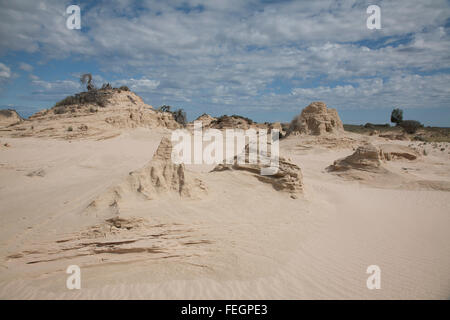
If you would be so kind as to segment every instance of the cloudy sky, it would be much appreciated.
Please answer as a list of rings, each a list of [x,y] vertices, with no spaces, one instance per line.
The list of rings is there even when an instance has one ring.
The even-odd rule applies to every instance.
[[[55,102],[82,89],[79,82],[80,73],[92,72],[96,85],[109,82],[116,86],[127,85],[155,107],[166,104],[186,109],[190,120],[205,112],[213,115],[241,114],[259,121],[288,121],[310,102],[320,100],[337,109],[345,123],[388,122],[392,107],[404,108],[404,118],[419,120],[428,125],[450,126],[450,2],[446,0],[344,1],[191,0],[147,1],[120,0],[71,2],[54,0],[42,1],[0,0],[0,108],[15,108],[25,117],[40,109],[53,106]],[[81,30],[68,30],[66,9],[71,3],[81,7]],[[368,5],[378,5],[381,9],[381,29],[367,29]]]

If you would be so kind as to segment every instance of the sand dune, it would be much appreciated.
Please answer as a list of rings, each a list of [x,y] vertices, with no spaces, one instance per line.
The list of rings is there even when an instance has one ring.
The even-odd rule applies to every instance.
[[[170,131],[163,126],[135,128],[124,126],[110,139],[97,139],[98,136],[63,139],[52,137],[13,137],[8,133],[0,138],[10,146],[0,149],[0,205],[1,209],[0,256],[0,297],[4,299],[19,298],[31,299],[80,298],[125,299],[235,299],[335,299],[448,298],[450,293],[450,187],[450,158],[448,153],[435,151],[424,156],[421,142],[393,140],[387,144],[384,138],[347,133],[312,135],[292,135],[280,141],[281,165],[280,175],[264,179],[257,172],[259,167],[232,165],[213,171],[215,165],[176,165],[170,162]],[[65,286],[67,265],[78,264],[82,271],[82,289],[69,291]],[[380,266],[382,273],[382,289],[368,291],[366,268],[374,264]]]

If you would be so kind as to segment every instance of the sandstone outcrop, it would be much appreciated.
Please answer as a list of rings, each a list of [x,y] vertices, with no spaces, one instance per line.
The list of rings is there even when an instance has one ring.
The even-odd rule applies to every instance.
[[[152,160],[148,165],[141,169],[130,173],[129,182],[131,189],[137,191],[148,199],[152,199],[163,193],[171,191],[177,193],[182,197],[195,197],[200,192],[205,191],[205,188],[200,180],[196,179],[191,179],[186,174],[184,164],[174,164],[171,159],[172,145],[168,138],[163,138]]]
[[[5,110],[0,110],[0,127],[5,126],[9,126],[15,124],[21,123],[23,120],[22,118],[15,110],[11,109],[3,109]]]
[[[341,159],[334,161],[333,165],[329,166],[328,169],[330,171],[345,171],[354,169],[357,170],[373,172],[383,172],[384,170],[381,165],[384,158],[383,153],[380,149],[370,144],[358,147],[355,152],[351,155]]]
[[[413,149],[409,147],[396,144],[383,144],[378,146],[383,155],[384,159],[389,161],[392,160],[399,159],[416,160],[419,156],[418,152]]]
[[[27,136],[40,137],[48,137],[68,139],[81,138],[91,138],[103,139],[118,135],[125,129],[141,127],[148,128],[164,128],[172,130],[181,127],[170,112],[155,111],[150,105],[145,104],[141,97],[132,92],[115,89],[98,90],[101,94],[90,96],[86,98],[82,95],[69,97],[58,103],[53,108],[39,111],[28,119],[12,127],[7,128],[1,133],[15,137],[23,137]]]
[[[302,110],[301,114],[295,117],[292,121],[288,130],[288,134],[296,134],[319,135],[330,133],[336,134],[344,131],[343,125],[340,119],[336,109],[331,109],[327,108],[326,104],[322,102],[313,102]]]
[[[139,198],[143,200],[153,200],[165,195],[171,194],[183,198],[200,198],[207,189],[201,180],[191,176],[186,172],[184,164],[174,164],[171,159],[172,147],[171,141],[167,138],[163,138],[160,143],[157,150],[152,159],[145,167],[129,173],[129,175],[124,182],[112,188],[92,201],[88,207],[86,212],[98,214],[118,215],[120,211],[120,206],[124,199],[128,199]]]
[[[297,198],[299,194],[301,194],[303,190],[303,176],[300,167],[284,158],[279,157],[277,172],[271,175],[261,175],[261,169],[268,166],[259,162],[254,164],[252,163],[239,163],[237,159],[239,158],[235,156],[233,164],[218,164],[212,171],[219,171],[236,170],[249,172],[255,177],[262,182],[271,184],[275,190],[289,193],[292,198]],[[248,158],[249,149],[249,145],[246,145],[245,152],[246,158]],[[270,158],[270,152],[268,156]]]
[[[212,122],[217,120],[217,118],[213,117],[210,115],[205,113],[205,114],[202,115],[198,117],[195,121],[200,121],[202,122],[202,126],[206,128],[207,127],[209,127],[211,123]]]

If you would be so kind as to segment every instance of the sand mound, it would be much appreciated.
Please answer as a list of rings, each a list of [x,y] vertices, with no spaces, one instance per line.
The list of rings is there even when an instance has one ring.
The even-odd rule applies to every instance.
[[[5,110],[0,110],[0,126],[10,126],[10,125],[19,123],[23,121],[22,117],[14,110],[12,109],[3,109]]]
[[[328,168],[329,171],[345,171],[354,169],[359,170],[371,172],[385,172],[381,165],[382,164],[383,154],[381,150],[371,144],[368,144],[363,146],[358,147],[355,152],[351,155],[347,157],[337,160],[330,166]]]
[[[212,172],[217,171],[237,170],[249,172],[260,181],[271,184],[275,190],[290,193],[292,198],[297,198],[299,194],[301,194],[303,190],[303,178],[300,167],[281,157],[279,159],[279,165],[277,173],[270,175],[261,175],[261,170],[264,166],[259,162],[255,164],[248,163],[240,164],[235,156],[233,164],[220,164],[215,167]],[[247,157],[249,150],[249,145],[247,145],[245,151]]]
[[[119,207],[122,202],[135,199],[151,200],[156,199],[165,194],[173,194],[183,198],[199,198],[202,194],[206,192],[206,188],[202,181],[190,176],[185,170],[184,164],[174,164],[171,159],[172,145],[168,138],[163,138],[152,160],[144,167],[138,170],[131,172],[124,182],[112,188],[102,195],[90,203],[87,209],[88,213],[94,211],[97,215],[101,212],[106,210],[106,214],[119,214],[120,209]]]
[[[235,115],[231,116],[224,115],[214,120],[210,123],[210,127],[212,128],[219,129],[241,129],[246,130],[255,126],[251,126],[254,125],[254,124],[252,120],[244,117]]]
[[[418,158],[419,154],[413,149],[405,146],[394,144],[383,144],[378,146],[382,152],[384,159],[388,160],[400,159],[415,160]]]
[[[154,111],[151,106],[145,104],[141,98],[132,92],[125,92],[122,94],[116,94],[112,95],[108,102],[110,106],[114,106],[115,111],[125,110],[125,112],[117,112],[105,119],[106,122],[114,126],[121,128],[150,127],[150,128],[159,127],[164,127],[170,129],[176,129],[181,127],[175,120],[173,116],[170,112],[166,112]]]
[[[241,116],[237,115],[227,116],[229,115],[224,115],[217,118],[211,116],[207,114],[203,114],[193,122],[191,122],[187,125],[187,129],[193,129],[195,121],[202,121],[202,128],[210,128],[222,130],[229,129],[239,129],[243,130],[254,129],[257,133],[260,129],[264,129],[269,132],[273,129],[278,129],[282,135],[283,133],[283,129],[280,123],[274,123],[272,124],[268,122],[262,123],[258,123],[248,118]]]
[[[378,188],[386,188],[410,190],[421,190],[450,191],[450,182],[442,180],[433,180],[435,179],[424,180],[421,174],[413,174],[416,169],[408,170],[403,166],[400,171],[397,165],[389,165],[388,161],[394,160],[409,161],[418,159],[419,154],[414,150],[405,146],[393,144],[384,144],[376,147],[370,144],[358,147],[352,155],[335,161],[327,170],[347,180],[357,180]]]
[[[390,144],[384,144],[376,147],[372,144],[368,144],[363,146],[358,147],[352,155],[335,161],[332,165],[328,167],[328,171],[344,171],[352,169],[373,172],[387,172],[387,170],[382,167],[382,160],[388,160],[401,159],[414,160],[418,158],[418,153],[414,150],[406,146]]]
[[[339,117],[336,109],[328,109],[325,103],[321,102],[314,102],[302,110],[301,114],[292,120],[287,134],[297,134],[320,135],[328,133],[340,133],[344,131],[343,124]]]
[[[198,117],[195,121],[201,121],[203,127],[209,127],[212,122],[217,120],[217,118],[213,117],[206,113]]]
[[[122,91],[115,89],[109,90],[98,90],[104,93],[99,101],[83,100],[80,104],[76,98],[69,97],[50,109],[40,111],[33,115],[27,120],[2,132],[14,137],[24,137],[28,136],[62,138],[66,139],[94,137],[100,139],[116,136],[125,129],[141,127],[148,128],[161,128],[174,129],[182,127],[175,120],[171,113],[155,111],[151,106],[144,103],[141,97],[130,91]]]

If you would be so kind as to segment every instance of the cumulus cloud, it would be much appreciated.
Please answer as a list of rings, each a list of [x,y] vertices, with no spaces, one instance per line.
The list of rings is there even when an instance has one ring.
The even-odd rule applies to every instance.
[[[124,80],[120,80],[113,82],[114,86],[119,87],[125,85],[129,87],[132,91],[141,92],[147,92],[151,91],[155,89],[159,86],[160,82],[156,80],[147,79],[145,78],[139,79],[135,79],[131,78],[131,79]]]
[[[13,78],[16,76],[14,74],[8,66],[3,63],[0,62],[0,90],[3,90],[5,85]]]
[[[86,54],[95,52],[90,47],[88,39],[79,32],[75,32],[66,28],[65,23],[67,16],[65,13],[66,8],[63,2],[55,0],[35,1],[18,0],[16,1],[1,1],[0,20],[0,53],[4,53],[8,51],[24,51],[30,53],[34,53],[38,52],[43,53],[48,57],[61,57],[76,53]]]
[[[354,0],[333,0],[272,2],[251,0],[245,1],[193,0],[146,1],[120,0],[94,3],[81,2],[82,31],[65,29],[65,8],[61,2],[53,0],[35,2],[23,1],[5,2],[0,13],[0,53],[14,51],[38,52],[48,60],[70,56],[96,62],[104,70],[117,75],[112,82],[115,86],[126,85],[143,95],[150,102],[178,102],[191,106],[236,108],[235,112],[250,110],[297,110],[313,100],[320,99],[340,108],[375,108],[401,102],[404,108],[448,106],[448,91],[441,85],[447,81],[450,64],[450,38],[448,24],[450,6],[447,0],[417,1],[376,1],[381,8],[381,30],[367,30],[366,25],[368,3]],[[75,89],[69,80],[46,82],[34,78],[32,82],[37,94]]]
[[[385,80],[380,78],[368,79],[359,79],[354,84],[338,85],[333,87],[327,86],[320,86],[312,88],[294,88],[291,93],[295,97],[301,100],[320,100],[331,101],[332,106],[337,106],[341,108],[377,108],[381,107],[406,106],[414,108],[439,107],[448,107],[450,104],[450,89],[447,84],[450,82],[450,74],[443,74],[431,76],[409,75],[397,75]],[[434,106],[424,105],[424,101],[434,101]]]
[[[34,99],[53,102],[53,103],[69,95],[73,95],[74,93],[79,92],[83,90],[81,83],[79,81],[69,80],[45,81],[36,76],[34,76],[30,78],[31,80],[31,84],[33,88],[32,95]]]
[[[19,67],[20,69],[25,71],[28,72],[32,72],[34,68],[33,67],[32,65],[22,62],[19,65]]]
[[[12,76],[12,75],[11,71],[9,67],[2,63],[0,63],[0,81],[2,81],[10,79]]]

